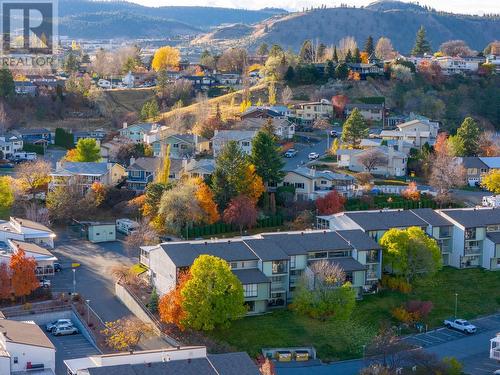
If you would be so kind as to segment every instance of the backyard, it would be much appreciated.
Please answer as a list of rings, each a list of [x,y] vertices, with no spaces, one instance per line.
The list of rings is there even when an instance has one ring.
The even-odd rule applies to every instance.
[[[358,302],[350,321],[345,322],[336,320],[320,321],[298,315],[289,310],[277,310],[270,314],[245,318],[232,324],[231,328],[214,331],[212,335],[218,340],[223,341],[239,350],[247,351],[252,355],[257,355],[262,347],[313,346],[317,349],[319,358],[326,361],[355,358],[362,355],[363,345],[369,342],[383,323],[398,324],[391,318],[391,310],[410,300],[432,301],[434,307],[426,321],[430,328],[441,325],[443,319],[454,315],[455,303],[455,293],[458,293],[458,316],[467,319],[496,312],[500,309],[500,295],[498,287],[500,283],[500,272],[494,272],[477,269],[458,270],[447,267],[430,279],[416,283],[412,292],[407,295],[397,292],[383,291],[375,295],[366,296],[363,300]]]

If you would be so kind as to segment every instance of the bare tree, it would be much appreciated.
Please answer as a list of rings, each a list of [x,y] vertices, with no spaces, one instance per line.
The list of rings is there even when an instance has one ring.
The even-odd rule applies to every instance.
[[[51,170],[51,166],[49,162],[42,160],[39,160],[31,162],[27,162],[20,165],[17,171],[17,175],[22,191],[29,196],[34,197],[34,193],[35,194],[39,192],[46,191],[48,183],[50,179],[49,175]]]
[[[444,55],[451,56],[460,56],[462,57],[473,56],[477,54],[477,51],[472,50],[466,43],[465,41],[461,40],[450,40],[441,44],[439,49]]]
[[[126,237],[125,244],[129,253],[129,256],[133,256],[137,257],[140,246],[145,246],[154,245],[159,242],[159,237],[157,232],[152,228],[147,219],[142,219],[138,228],[136,229]]]
[[[314,284],[313,288],[316,289],[321,286],[325,287],[340,286],[345,282],[346,276],[345,272],[339,264],[330,262],[326,260],[320,260],[311,263],[310,269],[314,275]]]
[[[388,160],[387,156],[379,150],[375,148],[372,148],[365,151],[357,157],[358,162],[365,167],[368,172],[371,172],[375,167],[385,165],[387,164]]]
[[[500,139],[494,132],[490,131],[485,132],[481,133],[479,140],[480,155],[487,157],[495,157],[500,156]]]
[[[48,225],[49,223],[49,211],[48,209],[44,207],[40,207],[37,203],[33,202],[28,202],[25,206],[25,215],[26,219],[40,223],[44,225]]]
[[[349,51],[350,51],[352,55],[357,47],[357,43],[354,37],[350,36],[346,36],[339,41],[338,56],[341,60],[345,60],[346,57]]]
[[[407,352],[414,347],[402,339],[395,334],[392,328],[388,327],[383,327],[378,335],[373,340],[371,344],[366,347],[366,357],[370,357],[370,361],[375,364],[378,364],[387,369],[394,370],[402,366],[407,358]]]
[[[287,105],[290,104],[291,101],[293,96],[293,93],[289,86],[286,86],[283,90],[281,95],[283,104]]]
[[[394,58],[394,51],[391,40],[390,39],[385,37],[381,37],[378,41],[376,45],[375,52],[376,57],[382,60],[386,60]]]

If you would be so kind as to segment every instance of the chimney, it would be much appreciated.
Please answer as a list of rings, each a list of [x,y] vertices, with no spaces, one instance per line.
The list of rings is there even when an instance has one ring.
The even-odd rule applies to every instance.
[[[316,176],[316,172],[315,168],[311,168],[310,171],[311,176],[314,177]]]
[[[123,122],[122,128],[125,129],[129,126],[128,125],[127,122]]]
[[[131,157],[130,160],[130,165],[133,165],[135,162],[136,161],[135,157]]]
[[[183,157],[182,162],[182,168],[185,173],[186,171],[186,170],[188,163],[188,159],[185,157]]]

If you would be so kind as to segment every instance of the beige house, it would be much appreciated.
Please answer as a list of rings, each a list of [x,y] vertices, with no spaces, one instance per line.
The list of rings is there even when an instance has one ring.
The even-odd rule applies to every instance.
[[[331,102],[326,99],[323,99],[317,102],[312,102],[297,104],[295,107],[295,116],[307,122],[312,122],[319,119],[327,119],[333,116],[333,106]]]
[[[344,111],[344,115],[348,118],[355,108],[357,108],[364,119],[368,121],[380,121],[384,122],[385,118],[385,108],[384,104],[377,104],[355,103],[350,103],[345,105]]]
[[[408,157],[404,152],[398,151],[393,147],[383,146],[371,148],[370,150],[375,149],[385,156],[386,162],[380,165],[376,165],[372,170],[368,171],[365,166],[361,164],[359,158],[367,152],[369,152],[369,150],[355,149],[341,149],[337,151],[338,161],[338,166],[343,167],[355,172],[369,172],[375,175],[390,176],[405,176],[407,172],[407,165]]]
[[[258,131],[252,130],[215,130],[214,138],[213,136],[212,140],[213,154],[216,159],[225,146],[231,141],[235,141],[238,145],[242,151],[248,155],[251,153],[252,146],[252,142]]]
[[[334,190],[346,197],[352,197],[354,194],[355,184],[355,180],[352,176],[345,174],[337,173],[330,171],[318,171],[304,167],[300,167],[286,174],[282,183],[282,186],[293,186],[295,189],[295,200],[314,200],[325,195]]]
[[[264,127],[269,121],[272,123],[275,135],[281,139],[292,139],[295,133],[295,124],[284,118],[244,118],[241,122],[237,123],[233,129],[244,130],[253,130],[257,131]]]
[[[50,174],[51,180],[49,183],[49,189],[53,189],[58,186],[63,186],[71,182],[75,182],[85,190],[89,188],[95,182],[99,182],[105,186],[114,186],[128,175],[125,168],[119,164],[115,163],[97,162],[58,162],[56,169],[56,171]]]
[[[396,130],[384,130],[379,134],[383,139],[388,140],[401,141],[413,143],[414,147],[421,148],[427,142],[430,146],[434,145],[436,140],[439,129],[439,123],[430,121],[416,119],[404,123],[398,124]]]

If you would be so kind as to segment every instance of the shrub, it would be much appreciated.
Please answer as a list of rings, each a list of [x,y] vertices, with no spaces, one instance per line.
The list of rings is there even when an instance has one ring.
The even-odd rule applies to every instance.
[[[411,313],[414,314],[418,315],[419,318],[426,318],[432,310],[433,308],[433,303],[430,301],[411,300],[413,301],[408,301],[406,304],[406,310]]]
[[[412,287],[410,283],[409,283],[404,279],[400,277],[396,277],[385,275],[382,276],[381,286],[388,289],[401,292],[402,293],[407,294],[411,292],[412,291]]]
[[[415,318],[415,317],[412,313],[408,312],[405,308],[401,307],[395,307],[391,312],[392,316],[397,320],[404,323],[409,324],[413,323]]]

